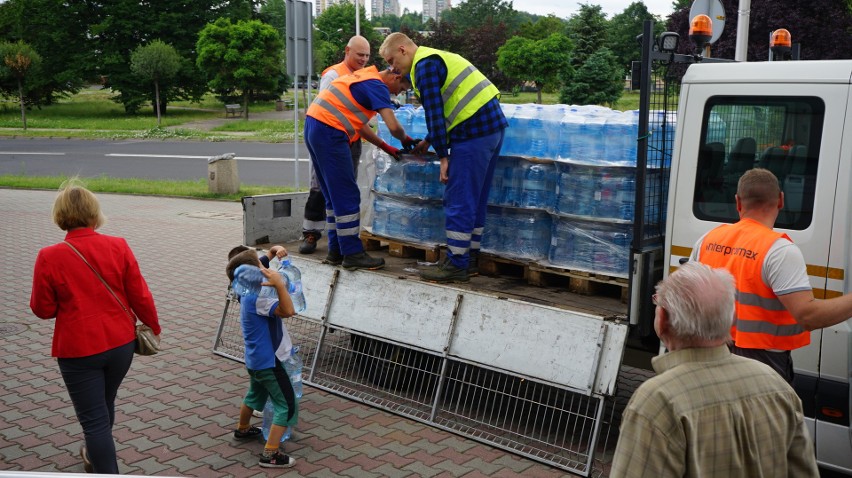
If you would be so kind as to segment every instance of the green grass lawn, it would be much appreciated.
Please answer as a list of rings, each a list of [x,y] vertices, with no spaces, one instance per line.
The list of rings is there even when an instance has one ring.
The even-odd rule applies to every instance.
[[[163,196],[214,199],[237,201],[244,196],[249,196],[289,192],[296,191],[292,188],[265,186],[241,185],[239,193],[233,194],[216,194],[209,192],[206,178],[193,181],[154,180],[134,178],[114,178],[106,176],[92,178],[80,178],[84,185],[93,192],[104,193],[138,194]],[[36,189],[57,190],[68,177],[63,175],[35,177],[12,175],[0,175],[0,187],[27,189]]]

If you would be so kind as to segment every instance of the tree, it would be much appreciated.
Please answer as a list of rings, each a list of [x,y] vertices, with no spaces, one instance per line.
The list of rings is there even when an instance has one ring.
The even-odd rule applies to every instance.
[[[441,21],[449,21],[455,24],[460,30],[460,34],[466,34],[467,30],[489,24],[493,25],[504,24],[512,32],[516,31],[520,23],[517,13],[513,8],[512,1],[490,0],[467,0],[442,13]]]
[[[208,90],[207,79],[196,66],[196,43],[200,30],[217,18],[226,17],[232,21],[249,20],[256,10],[252,0],[233,0],[226,2],[215,0],[186,0],[179,2],[168,0],[112,0],[108,2],[92,3],[89,34],[91,51],[96,52],[97,71],[106,78],[106,85],[119,94],[112,99],[122,104],[128,113],[135,113],[145,102],[154,102],[152,89],[140,84],[138,78],[130,69],[130,54],[139,45],[158,39],[173,46],[184,60],[180,70],[171,83],[161,88],[161,109],[165,113],[168,102],[180,99],[198,101]]]
[[[529,21],[520,25],[518,35],[534,40],[542,40],[554,33],[559,33],[564,35],[568,33],[567,24],[565,21],[552,14],[541,18],[534,22]]]
[[[286,30],[286,8],[284,0],[268,0],[260,7],[260,20],[274,27],[278,31],[281,38],[285,40]]]
[[[615,55],[608,48],[602,48],[590,56],[586,62],[572,75],[571,81],[564,86],[560,93],[560,102],[567,104],[591,104],[612,105],[621,97],[624,86],[622,70]]]
[[[588,58],[606,44],[606,30],[607,22],[601,6],[597,5],[581,4],[579,12],[568,20],[569,28],[569,37],[573,40],[575,47],[572,61],[572,65],[576,68],[584,64]]]
[[[509,80],[497,66],[499,47],[505,44],[509,36],[509,29],[503,23],[495,24],[486,22],[480,26],[468,30],[462,38],[463,42],[461,54],[476,67],[493,83],[499,88],[504,88],[510,84]]]
[[[428,23],[428,27],[432,34],[419,38],[420,42],[413,37],[411,37],[415,44],[458,53],[464,56],[462,51],[464,47],[464,37],[454,23],[446,21],[436,22],[430,19]]]
[[[160,90],[160,82],[174,77],[180,69],[181,59],[175,48],[159,40],[156,40],[147,45],[138,47],[131,55],[131,69],[133,73],[147,80],[153,81],[155,93],[155,100],[157,119],[157,126],[161,127]]]
[[[238,92],[241,96],[246,120],[249,116],[248,101],[252,91],[265,90],[269,91],[278,89],[278,80],[281,72],[283,43],[275,28],[257,20],[239,21],[235,24],[225,18],[221,18],[208,25],[200,32],[197,44],[198,57],[197,62],[198,67],[209,75],[209,87],[223,95]]]
[[[517,36],[510,39],[498,50],[498,65],[503,72],[522,81],[532,81],[535,85],[538,94],[537,103],[542,104],[542,90],[546,87],[557,87],[559,82],[559,75],[570,63],[571,41],[561,33],[553,33],[547,38],[540,40],[533,40]]]
[[[11,42],[23,41],[40,54],[43,60],[39,69],[28,73],[27,82],[27,103],[31,105],[53,104],[57,98],[76,93],[80,90],[84,82],[94,78],[96,71],[96,63],[93,58],[93,49],[87,37],[90,7],[86,3],[78,1],[42,0],[8,0],[0,4],[0,39]]]
[[[3,62],[3,70],[4,76],[11,76],[16,81],[17,87],[17,94],[19,99],[23,129],[27,130],[25,98],[26,98],[24,84],[28,74],[38,69],[42,60],[40,55],[26,43],[20,41],[15,43],[5,42],[0,44],[0,56]]]
[[[320,48],[314,61],[317,72],[321,72],[325,67],[338,63],[343,60],[345,47],[350,39],[355,33],[355,5],[346,1],[330,6],[316,18],[315,29],[324,33],[314,34],[314,39],[324,38],[317,43]],[[359,19],[361,35],[367,38],[371,46],[371,57],[368,64],[381,64],[382,60],[378,53],[378,49],[384,39],[373,29],[373,25],[366,17],[366,13],[362,3],[359,9]],[[329,46],[321,45],[322,41],[329,42]],[[324,55],[321,59],[318,54]]]
[[[607,24],[607,47],[614,53],[625,72],[629,70],[632,61],[641,59],[641,46],[635,38],[643,32],[643,25],[645,20],[653,20],[655,24],[655,37],[664,30],[664,25],[659,18],[649,12],[644,3],[638,1],[631,4],[621,13],[614,16]]]

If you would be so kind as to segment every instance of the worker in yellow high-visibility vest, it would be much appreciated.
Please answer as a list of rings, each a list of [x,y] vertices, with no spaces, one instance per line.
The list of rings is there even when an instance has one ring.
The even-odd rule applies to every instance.
[[[415,147],[414,153],[423,153],[431,144],[440,160],[440,180],[446,184],[444,203],[448,252],[446,260],[436,268],[420,271],[421,279],[433,282],[468,282],[470,276],[478,273],[478,257],[487,208],[487,199],[507,123],[499,101],[499,90],[467,60],[457,54],[416,45],[409,37],[401,33],[391,33],[383,43],[378,53],[397,71],[410,75],[412,87],[419,97],[425,111],[428,136]]]

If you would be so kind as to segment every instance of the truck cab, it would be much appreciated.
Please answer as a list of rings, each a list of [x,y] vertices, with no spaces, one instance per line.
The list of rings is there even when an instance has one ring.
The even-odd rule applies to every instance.
[[[852,292],[848,271],[852,271],[852,189],[852,117],[852,61],[788,61],[690,65],[682,81],[675,140],[673,148],[664,259],[665,273],[673,272],[689,257],[699,237],[718,225],[738,221],[734,195],[740,175],[755,167],[767,168],[778,177],[786,201],[774,228],[785,233],[802,249],[815,298],[823,300]],[[852,432],[850,428],[852,359],[852,319],[832,327],[811,332],[811,344],[793,352],[796,377],[794,386],[803,403],[806,421],[814,439],[818,463],[825,468],[852,473]]]

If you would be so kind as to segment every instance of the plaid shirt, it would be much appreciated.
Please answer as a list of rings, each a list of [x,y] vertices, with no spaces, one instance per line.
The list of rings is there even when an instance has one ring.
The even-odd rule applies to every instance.
[[[426,116],[426,121],[429,133],[426,139],[433,147],[439,158],[448,157],[448,151],[453,141],[487,136],[507,127],[508,123],[502,111],[498,97],[494,97],[472,116],[455,127],[448,136],[444,114],[444,105],[441,93],[441,86],[445,83],[448,72],[446,65],[438,56],[432,56],[424,59],[417,63],[414,73],[415,83],[420,94],[420,100],[424,108]]]
[[[641,385],[632,396],[623,415],[619,438],[614,456],[610,475],[616,477],[667,477],[746,478],[758,476],[775,477],[819,477],[814,450],[809,433],[804,425],[802,404],[795,392],[778,373],[760,362],[731,354],[725,345],[711,348],[690,348],[678,350],[652,359],[652,365],[658,374]]]

